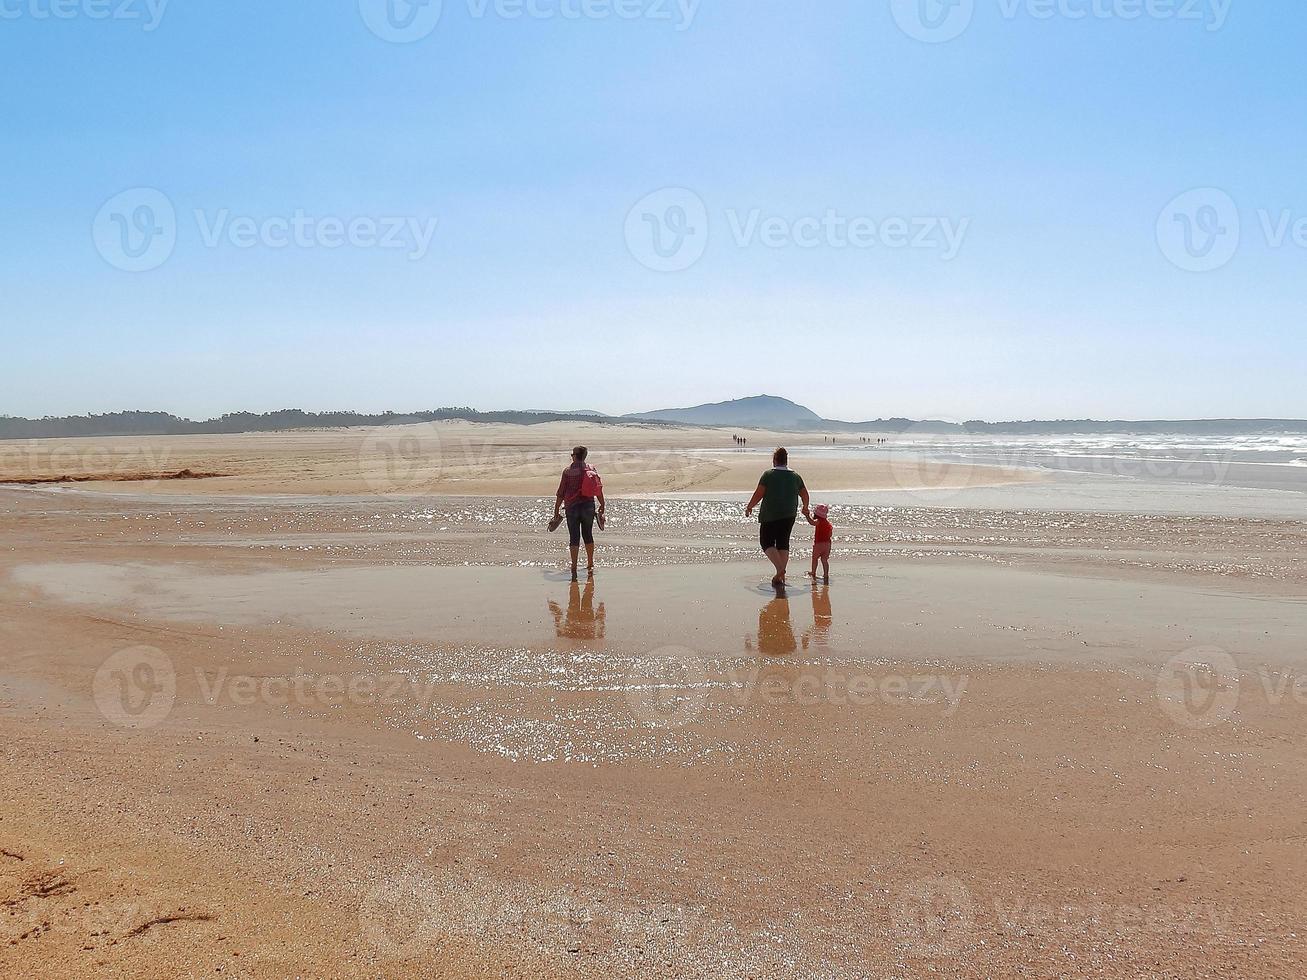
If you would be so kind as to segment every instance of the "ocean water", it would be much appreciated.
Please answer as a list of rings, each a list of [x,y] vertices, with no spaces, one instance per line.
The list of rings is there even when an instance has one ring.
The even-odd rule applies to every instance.
[[[936,459],[951,459],[986,464],[1123,477],[1144,480],[1183,480],[1200,484],[1307,492],[1307,434],[1284,434],[1245,436],[1212,436],[1099,434],[1054,436],[926,436],[897,438],[889,448],[896,452],[914,452]]]
[[[792,464],[801,471],[804,456],[870,459],[888,463],[897,485],[883,490],[827,493],[821,498],[832,503],[1080,512],[1196,515],[1307,519],[1307,434],[1280,434],[1245,436],[1136,435],[1116,433],[1087,435],[1025,436],[988,435],[960,436],[925,434],[896,436],[886,445],[865,445],[843,436],[844,443],[791,446]],[[994,466],[1031,472],[1032,482],[1000,486],[948,486],[965,465]]]

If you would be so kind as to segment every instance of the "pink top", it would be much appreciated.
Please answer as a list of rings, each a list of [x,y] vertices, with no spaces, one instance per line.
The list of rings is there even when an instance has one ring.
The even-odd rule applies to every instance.
[[[583,463],[574,462],[566,469],[562,473],[557,493],[563,497],[565,506],[569,506],[580,501],[582,484],[585,471],[585,467]]]

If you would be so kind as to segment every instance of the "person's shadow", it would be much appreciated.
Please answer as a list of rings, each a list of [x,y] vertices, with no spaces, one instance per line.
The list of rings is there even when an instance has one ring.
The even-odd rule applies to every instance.
[[[583,590],[577,581],[570,582],[568,605],[566,611],[554,600],[548,600],[548,607],[553,617],[558,638],[583,641],[602,641],[605,637],[605,606],[601,601],[596,609],[594,601],[594,580],[588,580]]]
[[[778,594],[760,610],[756,638],[756,648],[758,652],[770,656],[786,656],[796,652],[798,647],[791,621],[789,599],[783,594]],[[745,640],[745,648],[752,653],[755,649],[754,640],[746,635]]]

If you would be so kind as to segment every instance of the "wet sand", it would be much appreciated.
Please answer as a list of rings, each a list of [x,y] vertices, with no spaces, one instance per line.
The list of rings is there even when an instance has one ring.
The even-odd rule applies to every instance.
[[[571,583],[561,568],[563,539],[542,530],[547,498],[210,497],[190,489],[180,497],[0,489],[0,718],[6,763],[0,772],[0,972],[42,975],[826,977],[1300,977],[1306,958],[1299,920],[1307,860],[1300,841],[1307,730],[1307,526],[1294,520],[838,506],[832,583],[803,582],[800,551],[785,599],[771,592],[737,501],[616,500],[594,582]]]

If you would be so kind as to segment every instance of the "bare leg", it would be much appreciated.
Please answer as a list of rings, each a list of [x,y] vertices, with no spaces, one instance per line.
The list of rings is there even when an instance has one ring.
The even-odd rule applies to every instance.
[[[789,551],[778,551],[779,561],[778,566],[778,571],[780,579],[784,583],[789,557]]]
[[[823,571],[823,576],[825,581],[829,582],[830,575],[829,570],[829,560],[828,556],[823,556],[821,560]]]
[[[573,579],[575,579],[577,574],[577,566],[579,554],[579,546],[570,546],[571,562],[571,571]]]
[[[784,580],[785,562],[782,556],[788,553],[783,553],[773,547],[767,549],[765,553],[768,558],[772,563],[776,571],[776,575],[772,579],[772,584],[783,584]]]
[[[588,571],[593,572],[594,566],[594,552],[595,546],[593,542],[586,542],[585,547],[587,558],[587,563]]]

